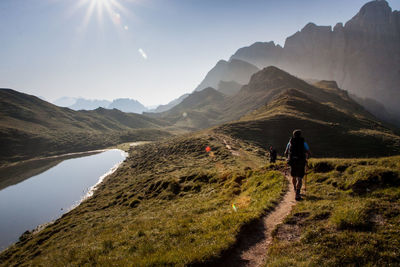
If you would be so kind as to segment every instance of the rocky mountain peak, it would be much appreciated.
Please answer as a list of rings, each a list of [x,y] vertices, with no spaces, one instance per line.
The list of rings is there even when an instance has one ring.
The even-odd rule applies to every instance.
[[[362,28],[369,27],[372,25],[386,25],[391,22],[392,10],[388,3],[384,0],[377,0],[366,3],[354,17],[347,23],[346,22],[346,27],[360,27]]]
[[[376,0],[366,3],[360,10],[359,15],[367,18],[386,17],[390,16],[392,10],[387,1],[383,0]]]
[[[254,91],[275,89],[280,88],[301,87],[307,84],[303,81],[278,68],[273,66],[269,66],[260,71],[256,73],[252,76],[248,85],[244,87],[244,90]]]

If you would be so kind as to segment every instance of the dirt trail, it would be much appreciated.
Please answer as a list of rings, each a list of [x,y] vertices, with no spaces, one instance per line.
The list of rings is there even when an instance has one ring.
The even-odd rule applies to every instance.
[[[296,203],[295,198],[295,193],[289,176],[285,176],[289,181],[288,190],[284,196],[283,199],[274,210],[263,217],[262,219],[246,228],[240,235],[237,245],[228,252],[219,260],[213,266],[264,266],[266,261],[267,250],[272,241],[272,237],[271,234],[273,230],[278,224],[282,223],[284,219],[290,212]]]

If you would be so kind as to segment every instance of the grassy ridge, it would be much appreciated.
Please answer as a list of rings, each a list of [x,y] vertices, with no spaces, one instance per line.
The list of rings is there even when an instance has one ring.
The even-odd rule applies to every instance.
[[[5,266],[22,265],[68,265],[72,266],[93,265],[181,265],[203,262],[218,255],[233,244],[240,228],[253,220],[275,205],[286,188],[286,180],[280,172],[261,168],[265,162],[258,156],[261,152],[256,148],[243,143],[230,141],[228,137],[201,135],[193,135],[140,146],[132,150],[129,157],[118,170],[103,183],[93,197],[37,234],[27,233],[21,237],[20,242],[0,254],[0,262]],[[227,140],[238,156],[233,156],[223,143],[223,139]],[[206,145],[213,149],[209,154],[205,150]],[[232,204],[237,207],[237,212],[233,211]]]
[[[287,217],[285,223],[280,225],[274,232],[274,242],[268,253],[268,266],[342,266],[346,265],[357,266],[399,266],[400,260],[400,156],[387,158],[373,159],[331,159],[311,160],[310,165],[310,173],[307,180],[307,192],[304,200],[294,207],[291,215]]]

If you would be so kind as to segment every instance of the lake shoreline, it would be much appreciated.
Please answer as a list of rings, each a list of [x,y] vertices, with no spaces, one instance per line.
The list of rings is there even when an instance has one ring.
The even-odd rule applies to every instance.
[[[61,217],[70,212],[76,208],[83,202],[87,200],[92,197],[95,192],[100,184],[104,181],[105,178],[113,174],[124,162],[129,155],[130,154],[125,151],[120,149],[113,148],[111,149],[107,149],[103,152],[111,150],[119,150],[125,157],[125,159],[111,167],[110,170],[101,176],[99,178],[98,182],[91,187],[90,188],[86,194],[77,202],[79,203],[74,204],[64,213],[58,218],[56,219],[39,225],[31,231],[27,230],[28,231],[32,234],[34,235],[39,233],[43,230],[48,226],[52,224],[61,218]]]
[[[119,152],[123,155],[123,159],[115,164],[103,174],[97,177],[97,179],[94,184],[90,186],[83,196],[75,200],[70,207],[64,208],[64,212],[60,214],[55,218],[51,219],[45,223],[39,224],[33,228],[26,228],[26,230],[16,237],[15,241],[11,244],[7,246],[0,249],[0,253],[5,250],[16,244],[25,238],[30,235],[35,235],[39,233],[43,230],[48,226],[54,224],[58,220],[73,210],[77,207],[83,202],[91,198],[98,187],[104,180],[107,177],[114,173],[123,163],[129,155],[127,151],[114,147],[105,149],[88,151],[75,153],[70,153],[61,155],[29,160],[29,163],[43,161],[56,160],[56,165],[49,167],[52,168],[65,160],[82,157],[95,155],[100,153],[114,150]],[[27,160],[13,166],[11,166],[17,169],[27,164]],[[30,177],[23,180],[28,180],[36,175]],[[18,184],[18,181],[12,185]],[[1,189],[0,191],[6,188]]]

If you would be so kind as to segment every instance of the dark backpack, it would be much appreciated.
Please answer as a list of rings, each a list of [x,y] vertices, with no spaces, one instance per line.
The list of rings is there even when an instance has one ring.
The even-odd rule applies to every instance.
[[[306,161],[306,152],[304,146],[304,138],[300,137],[298,138],[291,138],[289,142],[290,142],[290,146],[288,154],[288,161],[289,165],[292,165],[296,163],[305,163]]]

